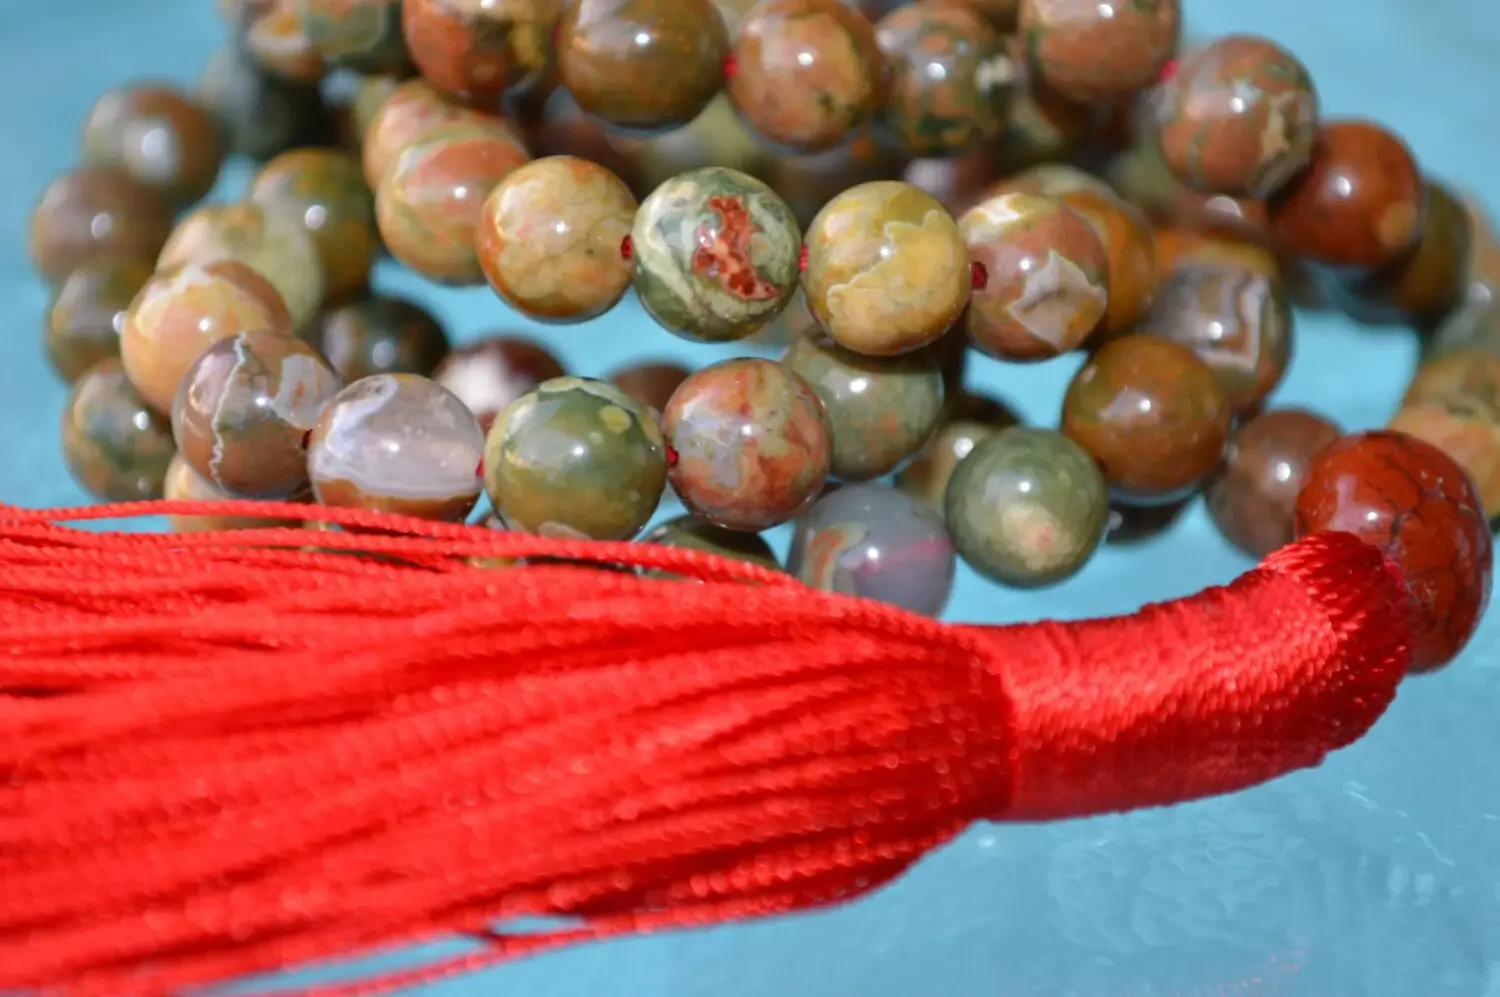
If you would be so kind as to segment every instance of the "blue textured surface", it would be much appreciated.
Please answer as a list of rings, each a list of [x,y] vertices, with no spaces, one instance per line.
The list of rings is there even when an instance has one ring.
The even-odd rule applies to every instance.
[[[678,997],[916,997],[1115,997],[1175,994],[1500,997],[1500,767],[1495,760],[1500,702],[1500,614],[1492,614],[1467,655],[1441,675],[1410,682],[1374,734],[1320,768],[1244,794],[1164,811],[1046,826],[980,826],[872,899],[827,914],[590,947],[516,964],[430,990],[451,997],[478,995]],[[190,81],[221,35],[209,0],[0,0],[0,220],[0,291],[8,346],[0,370],[0,434],[11,457],[0,473],[0,500],[34,506],[82,503],[59,459],[55,425],[65,392],[44,366],[35,332],[47,295],[26,269],[22,235],[27,211],[43,184],[77,156],[77,123],[105,87],[140,74]],[[1493,114],[1500,73],[1500,21],[1490,0],[1187,0],[1194,34],[1252,30],[1283,40],[1311,65],[1329,114],[1379,117],[1405,135],[1429,170],[1500,205],[1500,136]],[[1111,614],[1227,580],[1248,565],[1216,536],[1199,509],[1157,543],[1103,553],[1079,579],[1052,593],[1003,592],[964,572],[951,609],[953,618],[990,621]],[[1301,323],[1297,358],[1277,399],[1314,406],[1351,427],[1377,427],[1389,416],[1413,365],[1414,344],[1404,335],[1314,317]],[[578,329],[538,330],[582,373],[595,374],[630,355],[676,356],[700,362],[726,351],[678,344],[629,303],[606,319]],[[485,291],[434,293],[406,275],[383,271],[377,282],[431,301],[461,340],[496,327],[527,328]],[[979,382],[1014,401],[1033,422],[1052,423],[1072,362],[1018,370],[976,364]],[[244,170],[227,177],[219,196],[237,190]]]

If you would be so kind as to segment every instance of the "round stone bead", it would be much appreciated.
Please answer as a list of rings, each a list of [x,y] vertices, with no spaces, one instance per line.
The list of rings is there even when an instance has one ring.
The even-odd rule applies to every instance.
[[[1100,463],[1114,496],[1127,504],[1164,504],[1181,498],[1202,483],[1219,465],[1231,425],[1231,407],[1218,377],[1191,349],[1169,340],[1143,335],[1129,335],[1105,344],[1077,373],[1068,387],[1063,404],[1062,430]]]
[[[141,397],[158,412],[169,413],[174,395],[188,369],[213,343],[244,331],[262,331],[291,336],[293,325],[279,294],[258,272],[241,262],[223,259],[199,264],[187,264],[159,272],[143,287],[126,313],[120,344],[123,367]]]
[[[1164,162],[1181,181],[1194,188],[1224,194],[1264,198],[1278,189],[1309,162],[1317,129],[1319,103],[1308,70],[1294,55],[1268,39],[1231,34],[1183,57],[1171,79],[1160,88],[1155,99],[1157,138]]]
[[[230,496],[202,479],[178,453],[172,457],[166,472],[161,497],[169,501],[215,502],[230,500]],[[168,516],[168,525],[173,533],[209,532],[214,531],[299,526],[301,521],[273,519],[258,517],[204,516]]]
[[[314,349],[302,341],[279,333],[246,330],[213,343],[183,376],[171,409],[172,432],[178,451],[197,474],[227,494],[248,498],[281,500],[293,497],[306,490],[308,481],[304,439],[342,385],[337,375]]]
[[[490,428],[485,447],[484,484],[494,508],[510,529],[551,537],[573,539],[624,540],[634,537],[656,512],[667,478],[666,446],[656,418],[632,398],[605,382],[573,376],[547,380],[511,404]]]
[[[406,147],[382,179],[375,198],[378,230],[392,256],[419,274],[443,285],[462,286],[480,284],[485,280],[476,249],[476,237],[481,227],[485,199],[500,182],[529,159],[524,147],[502,128],[454,124],[431,128]]]
[[[631,232],[635,289],[642,306],[664,329],[693,341],[721,342],[742,339],[763,327],[784,309],[798,287],[801,232],[788,206],[765,183],[733,170],[710,167],[687,172],[662,184],[640,205]]]
[[[761,0],[746,14],[735,36],[733,54],[735,71],[727,81],[727,91],[739,114],[761,135],[780,146],[807,151],[832,149],[865,123],[882,104],[886,90],[884,60],[869,20],[841,0]]]
[[[572,156],[553,156],[526,163],[501,180],[485,201],[476,236],[477,259],[490,286],[509,305],[532,318],[552,322],[584,322],[612,309],[629,287],[632,267],[624,248],[636,215],[637,201],[625,183],[603,166]]]
[[[1477,489],[1487,516],[1492,520],[1500,517],[1500,354],[1481,348],[1465,347],[1430,358],[1421,364],[1398,411],[1388,426],[1432,444],[1468,471]]]
[[[119,357],[120,339],[128,307],[154,271],[148,263],[128,258],[116,258],[83,265],[69,274],[56,291],[44,325],[43,346],[53,369],[68,383],[75,381],[88,369],[101,360]]]
[[[951,0],[945,3],[909,3],[898,7],[879,21],[874,30],[888,68],[889,91],[880,114],[885,135],[910,156],[954,155],[996,141],[1006,124],[1011,94],[1016,80],[1004,39],[976,12]]]
[[[478,104],[494,105],[511,89],[536,81],[547,67],[553,32],[564,4],[562,0],[404,0],[401,14],[410,55],[427,81],[438,89]]]
[[[881,483],[840,487],[823,496],[798,521],[788,561],[788,570],[810,588],[880,601],[916,613],[937,617],[943,612],[952,591],[956,565],[954,547],[941,520],[929,507]]]
[[[1066,435],[1047,429],[1010,428],[981,439],[955,469],[945,492],[945,521],[957,549],[965,561],[986,577],[1005,585],[1031,587],[1051,585],[1072,576],[1086,564],[1102,542],[1111,516],[1107,483],[1091,455]]]
[[[1108,261],[1108,302],[1104,317],[1094,332],[1093,341],[1099,342],[1130,333],[1150,310],[1157,287],[1155,253],[1152,226],[1141,212],[1107,190],[1080,186],[1055,193],[1059,201],[1079,214],[1089,223],[1105,248]]]
[[[1430,180],[1425,181],[1425,215],[1416,247],[1389,265],[1363,279],[1352,281],[1346,289],[1350,297],[1347,310],[1357,318],[1431,328],[1463,301],[1471,286],[1470,261],[1485,248],[1476,243],[1474,226],[1464,204],[1446,186]]]
[[[953,325],[969,301],[972,280],[967,247],[955,221],[933,197],[908,184],[895,181],[877,181],[857,185],[830,200],[813,220],[808,232],[803,288],[810,311],[817,323],[838,343],[856,352],[878,356],[904,353],[932,343]]]
[[[929,350],[893,357],[870,357],[848,351],[822,336],[807,336],[793,343],[781,361],[815,389],[827,413],[832,433],[831,474],[845,481],[869,480],[888,474],[907,458],[918,452],[934,433],[944,413],[944,381],[936,359]]]
[[[306,22],[298,0],[266,0],[262,3],[252,2],[247,5],[251,12],[240,40],[245,48],[265,70],[283,78],[306,85],[316,85],[326,76],[328,64],[308,35]]]
[[[1281,380],[1292,355],[1293,313],[1280,277],[1240,268],[1196,266],[1181,269],[1162,286],[1150,313],[1142,324],[1141,330],[1188,346],[1216,373],[1226,391],[1232,411],[1238,417],[1255,411]]]
[[[1179,0],[1131,0],[1127,2],[1101,3],[1096,0],[1021,0],[1018,17],[1020,34],[1025,39],[1031,64],[1046,84],[1075,101],[1103,103],[1123,98],[1153,86],[1175,53],[1180,39],[1181,7]]]
[[[649,531],[640,538],[641,542],[698,551],[747,562],[771,570],[781,570],[781,566],[770,546],[759,534],[725,529],[692,515],[683,515],[662,523]],[[668,572],[648,572],[648,577],[679,577]]]
[[[651,132],[677,128],[692,121],[721,89],[729,46],[724,20],[713,0],[572,0],[561,17],[556,46],[560,78],[581,108],[611,125],[632,131]]]
[[[1298,408],[1268,410],[1240,426],[1229,439],[1223,466],[1206,488],[1206,503],[1211,518],[1227,540],[1245,553],[1258,559],[1293,541],[1293,511],[1310,465],[1317,453],[1340,438],[1340,429],[1328,420]]]
[[[263,166],[252,182],[248,199],[268,210],[283,210],[301,223],[316,249],[324,277],[324,298],[330,301],[341,301],[366,287],[379,245],[375,224],[373,202],[358,162],[346,152],[330,149],[304,148],[285,153]]]
[[[828,478],[831,458],[831,426],[821,401],[811,385],[784,365],[763,359],[743,358],[721,362],[697,371],[677,389],[662,416],[666,437],[678,460],[670,471],[670,482],[685,506],[699,516],[725,528],[756,532],[795,518],[818,496]]]
[[[897,476],[896,483],[901,490],[926,503],[938,513],[943,514],[946,491],[954,469],[967,457],[981,440],[1019,424],[1019,418],[1010,408],[993,398],[965,392],[951,405],[947,420],[923,449]]]
[[[449,339],[443,327],[432,314],[420,306],[399,297],[372,294],[323,312],[315,319],[306,332],[307,341],[325,357],[346,384],[377,374],[412,374],[428,377],[449,353]]]
[[[606,379],[659,417],[677,389],[693,372],[687,368],[670,362],[646,362],[621,368],[610,374]]]
[[[499,335],[484,338],[452,351],[437,367],[432,377],[460,398],[476,416],[486,434],[498,416],[515,401],[544,382],[564,377],[566,372],[560,360],[550,351],[529,339],[515,336]]]
[[[28,237],[30,259],[43,279],[55,286],[75,269],[89,263],[119,257],[154,262],[172,230],[171,207],[153,191],[135,182],[125,171],[109,167],[82,167],[59,176],[48,185],[32,213]]]
[[[324,275],[317,248],[299,219],[287,213],[248,203],[202,206],[181,220],[158,259],[158,269],[222,260],[236,260],[255,270],[276,289],[285,305],[294,328],[301,330],[314,315],[324,296]]]
[[[965,213],[958,222],[973,262],[984,270],[984,283],[973,291],[965,325],[970,342],[983,353],[1006,361],[1034,361],[1048,359],[1079,347],[1104,317],[1108,302],[1108,256],[1093,227],[1072,209],[1049,197],[1012,192],[985,199]]]
[[[1425,191],[1421,170],[1406,144],[1387,130],[1365,121],[1339,121],[1326,123],[1319,129],[1308,166],[1269,201],[1271,224],[1279,245],[1290,254],[1346,272],[1367,273],[1390,264],[1414,248],[1422,231]]]
[[[402,82],[380,103],[363,134],[361,151],[363,172],[367,186],[376,191],[382,179],[407,147],[430,130],[443,125],[469,125],[511,132],[512,125],[504,120],[446,98],[425,81],[419,79]]]
[[[294,0],[306,40],[328,64],[364,73],[404,72],[409,68],[410,62],[401,22],[402,0]]]
[[[1379,548],[1403,570],[1411,599],[1412,669],[1429,670],[1449,663],[1471,639],[1489,599],[1493,557],[1490,530],[1472,481],[1454,461],[1433,446],[1399,432],[1381,431],[1349,435],[1320,451],[1309,468],[1295,507],[1295,532],[1298,537],[1329,530],[1350,532]]]
[[[328,403],[309,437],[307,456],[308,472],[316,501],[326,506],[365,508],[440,521],[462,521],[474,507],[481,493],[480,469],[485,439],[473,414],[455,395],[432,380],[411,374],[384,374],[364,378],[345,387]]]
[[[120,364],[110,358],[93,367],[74,383],[65,404],[61,427],[61,448],[64,461],[73,478],[94,497],[103,501],[142,501],[161,497],[166,472],[175,450],[167,421],[152,411],[131,385]]]
[[[224,152],[263,161],[289,149],[314,132],[323,109],[318,90],[314,87],[296,84],[265,72],[257,62],[238,45],[231,42],[220,47],[207,64],[197,84],[196,97],[216,123]]]
[[[82,134],[83,161],[88,165],[121,167],[140,183],[154,190],[176,207],[198,201],[212,188],[219,174],[223,153],[216,123],[200,103],[169,87],[136,85],[114,89],[101,96],[86,117]]]

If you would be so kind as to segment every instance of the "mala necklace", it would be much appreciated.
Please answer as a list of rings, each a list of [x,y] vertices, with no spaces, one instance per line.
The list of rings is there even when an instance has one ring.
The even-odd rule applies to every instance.
[[[56,293],[44,345],[71,390],[61,436],[69,469],[106,506],[34,511],[1,506],[0,988],[94,994],[170,992],[398,944],[466,935],[486,942],[481,955],[322,992],[377,993],[574,941],[808,909],[867,893],[976,820],[1044,820],[1166,804],[1237,790],[1316,763],[1375,723],[1408,670],[1444,666],[1472,636],[1489,598],[1500,340],[1483,279],[1494,245],[1394,135],[1369,122],[1321,121],[1307,70],[1269,40],[1231,36],[1180,57],[1177,0],[1119,5],[1108,18],[1092,0],[927,0],[867,14],[835,0],[526,2],[496,7],[428,0],[229,0],[219,5],[235,31],[192,97],[158,85],[112,90],[88,115],[81,166],[51,184],[32,217],[31,256]],[[1230,585],[1112,620],[996,627],[939,624],[958,556],[1000,585],[1055,585],[1078,571],[1104,540],[1111,512],[1174,508],[1201,491],[1224,535],[1263,562]],[[544,346],[502,337],[450,352],[442,327],[419,306],[365,290],[379,248],[438,284],[490,287],[517,312],[551,323],[580,323],[607,312],[629,289],[671,334],[706,343],[787,337],[782,359],[730,358],[695,372],[647,364],[602,380],[569,376]],[[1354,316],[1397,316],[1426,334],[1431,351],[1391,428],[1347,435],[1313,413],[1263,408],[1291,353],[1290,294],[1331,296]],[[1055,430],[1016,427],[1000,406],[962,389],[968,348],[1017,365],[1086,350]],[[695,127],[719,108],[784,155],[745,152],[753,171],[701,164],[633,190],[663,131]],[[213,187],[226,151],[267,160],[242,202],[186,209]],[[936,156],[994,172],[976,190],[922,189]],[[174,534],[95,532],[69,522],[169,515]],[[797,533],[785,572],[758,532],[794,521]],[[327,146],[334,80],[362,73]],[[641,537],[668,487],[690,512]],[[508,933],[499,925],[522,915],[571,919],[542,933]],[[496,518],[464,526],[484,494]],[[857,179],[842,192],[795,179]]]

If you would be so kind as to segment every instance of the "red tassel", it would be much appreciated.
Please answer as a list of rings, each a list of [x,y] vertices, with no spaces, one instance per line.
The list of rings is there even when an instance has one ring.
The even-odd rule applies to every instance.
[[[181,535],[86,533],[53,522],[157,514],[301,517],[307,507],[236,503],[149,503],[63,511],[0,510],[0,989],[42,988],[76,994],[159,993],[381,948],[469,933],[489,943],[476,957],[326,992],[375,993],[570,941],[792,911],[846,899],[884,883],[975,819],[1050,819],[1180,801],[1242,788],[1308,765],[1362,735],[1390,702],[1409,656],[1404,588],[1397,568],[1348,534],[1319,535],[1285,548],[1229,586],[1118,619],[1005,627],[948,626],[870,602],[811,592],[785,576],[691,551],[648,545],[564,542],[345,510],[317,510],[328,521],[381,534],[280,529]],[[704,583],[671,583],[570,565],[478,570],[465,557],[545,557],[661,568]],[[577,926],[529,936],[497,934],[506,918],[572,916]],[[305,545],[387,554],[381,561],[297,550]]]

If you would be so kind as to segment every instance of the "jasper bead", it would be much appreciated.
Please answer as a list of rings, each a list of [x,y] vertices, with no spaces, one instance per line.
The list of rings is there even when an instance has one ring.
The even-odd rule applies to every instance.
[[[1164,162],[1184,184],[1209,192],[1262,198],[1274,192],[1306,165],[1311,155],[1318,124],[1318,101],[1308,70],[1294,55],[1267,39],[1230,34],[1184,57],[1172,78],[1162,86],[1156,98],[1156,134]]]
[[[1293,541],[1294,508],[1312,462],[1318,452],[1341,437],[1340,429],[1328,420],[1299,408],[1267,410],[1239,427],[1229,439],[1223,467],[1206,488],[1206,506],[1213,521],[1228,542],[1252,557],[1261,558]]]
[[[1472,637],[1489,599],[1493,556],[1490,530],[1471,479],[1454,461],[1433,446],[1399,432],[1379,431],[1349,435],[1321,451],[1310,467],[1295,508],[1295,534],[1300,537],[1327,530],[1351,532],[1379,548],[1402,569],[1411,599],[1412,669],[1420,671],[1440,667],[1453,659]]]
[[[502,179],[485,201],[476,236],[477,259],[491,288],[508,304],[529,317],[551,322],[582,322],[603,314],[617,303],[630,285],[632,266],[622,249],[636,215],[636,199],[624,182],[606,168],[573,156],[556,156],[529,162]]]
[[[153,191],[136,182],[122,170],[110,167],[82,167],[61,175],[49,184],[32,212],[27,244],[32,262],[43,279],[55,286],[79,266],[119,256],[154,263],[172,229],[171,207]]]
[[[225,153],[245,156],[259,161],[268,159],[293,147],[302,139],[311,135],[319,123],[323,106],[316,87],[296,84],[268,73],[237,44],[229,43],[221,47],[210,60],[198,81],[196,96],[216,124]]]
[[[911,185],[895,181],[876,181],[852,187],[829,201],[814,219],[807,234],[807,264],[802,284],[810,312],[821,328],[840,345],[859,353],[877,356],[901,354],[933,343],[953,325],[969,301],[972,280],[967,247],[955,221],[934,198]]]
[[[1422,175],[1414,156],[1402,140],[1376,124],[1360,121],[1327,122],[1319,130],[1308,167],[1269,201],[1271,224],[1281,248],[1308,261],[1344,271],[1369,272],[1392,263],[1414,247],[1422,231],[1425,195]]]
[[[791,345],[781,362],[811,385],[821,399],[829,419],[832,437],[831,474],[846,481],[860,481],[884,476],[921,449],[935,431],[944,413],[944,381],[935,357],[928,350],[896,357],[868,357],[843,348],[822,336],[810,336]]]
[[[484,129],[501,130],[516,137],[510,122],[448,99],[423,80],[410,80],[400,84],[385,98],[369,122],[362,139],[362,167],[367,186],[373,191],[378,189],[381,181],[407,147],[427,132],[444,125],[469,125]]]
[[[167,468],[161,497],[169,501],[215,502],[228,500],[233,497],[200,478],[179,453],[173,456]],[[294,526],[300,525],[300,521],[271,519],[258,517],[200,516],[174,516],[167,517],[169,527],[173,533],[187,533]]]
[[[175,451],[168,422],[150,409],[132,386],[120,364],[110,358],[93,367],[75,382],[65,402],[61,428],[62,457],[71,475],[89,494],[102,501],[142,501],[161,497],[166,471]]]
[[[1476,250],[1473,225],[1463,204],[1444,185],[1429,180],[1425,182],[1425,211],[1422,227],[1415,246],[1409,252],[1370,276],[1353,282],[1346,288],[1352,298],[1350,311],[1358,318],[1430,327],[1462,302],[1470,285],[1469,263]]]
[[[564,377],[566,372],[560,360],[546,348],[526,338],[502,335],[483,338],[453,351],[437,365],[433,378],[460,398],[475,415],[487,434],[496,418],[514,402],[544,382]]]
[[[831,458],[831,430],[825,409],[814,389],[785,365],[766,360],[746,358],[721,362],[697,371],[677,389],[663,414],[664,434],[679,459],[670,471],[670,482],[688,510],[730,530],[760,531],[794,518],[816,499],[828,478]]]
[[[137,85],[111,90],[98,99],[85,120],[82,136],[83,161],[88,165],[121,167],[138,182],[154,190],[175,207],[198,201],[212,188],[218,176],[223,154],[216,124],[201,104],[169,87]]]
[[[383,295],[368,295],[323,312],[314,320],[306,334],[307,341],[325,357],[346,384],[377,374],[413,374],[428,377],[449,352],[448,336],[439,321],[427,310],[405,299]]]
[[[121,334],[129,305],[154,272],[148,263],[127,258],[118,258],[84,265],[70,273],[56,291],[44,325],[43,346],[52,368],[70,384],[101,360],[119,357]]]
[[[622,391],[659,416],[665,409],[675,391],[693,372],[687,368],[670,362],[648,362],[624,367],[609,375],[608,380]]]
[[[986,577],[1008,586],[1035,587],[1055,584],[1077,573],[1102,543],[1110,516],[1107,482],[1091,455],[1064,434],[1044,429],[1010,428],[981,439],[954,470],[945,494],[945,521],[963,559]]]
[[[322,505],[370,509],[440,521],[462,521],[474,507],[482,491],[479,471],[484,449],[484,435],[471,411],[451,392],[427,378],[406,374],[383,374],[362,379],[342,389],[324,409],[309,438],[307,460],[314,498]]]
[[[1500,518],[1500,355],[1484,348],[1464,347],[1428,359],[1421,364],[1406,393],[1402,406],[1388,426],[1434,445],[1465,469],[1474,481],[1487,516],[1493,520]]]
[[[1063,204],[1077,212],[1093,229],[1105,249],[1107,260],[1108,301],[1105,313],[1092,338],[1097,343],[1129,333],[1148,314],[1156,294],[1156,266],[1152,227],[1141,212],[1108,191],[1081,185],[1059,191],[1054,195]]]
[[[1153,336],[1129,335],[1104,345],[1077,373],[1067,389],[1063,405],[1062,430],[1100,463],[1114,496],[1128,504],[1164,504],[1185,496],[1218,467],[1230,429],[1232,410],[1218,377],[1190,348]]]
[[[956,565],[954,547],[940,519],[932,510],[902,493],[882,484],[844,486],[821,497],[798,522],[788,560],[788,570],[810,588],[881,601],[915,613],[938,617],[943,611],[951,594]]]
[[[693,120],[721,89],[729,46],[725,24],[713,0],[573,0],[562,14],[556,44],[560,78],[582,109],[614,126],[632,131],[651,132],[679,127]]]
[[[1129,0],[1104,4],[1096,0],[1021,0],[1018,14],[1020,35],[1025,39],[1030,63],[1046,84],[1073,100],[1101,103],[1131,95],[1154,85],[1178,47],[1182,15],[1179,0]]]
[[[655,513],[667,479],[666,447],[656,418],[632,398],[605,382],[573,377],[548,380],[512,403],[491,426],[485,447],[484,480],[490,500],[508,528],[549,537],[574,539],[625,540],[635,536]]]
[[[268,210],[282,210],[298,220],[311,240],[320,261],[324,280],[324,297],[331,301],[342,301],[367,286],[379,243],[375,227],[373,200],[363,178],[359,163],[346,153],[336,150],[307,148],[284,153],[263,166],[250,185],[249,200]]]
[[[310,85],[319,83],[328,71],[327,63],[308,35],[305,19],[298,0],[266,0],[241,4],[246,10],[240,42],[265,70],[287,80]]]
[[[402,0],[294,0],[305,40],[330,65],[366,73],[404,72],[409,69],[410,62],[401,22]]]
[[[656,526],[641,537],[641,542],[697,551],[747,562],[769,570],[781,570],[781,566],[771,547],[759,534],[726,529],[690,515],[680,516]],[[677,577],[667,572],[648,572],[648,577]]]
[[[401,15],[410,55],[426,80],[439,90],[483,105],[495,105],[506,92],[537,80],[547,66],[553,31],[564,5],[563,0],[403,0]]]
[[[865,123],[883,102],[886,88],[884,59],[869,20],[839,0],[761,0],[745,16],[734,39],[734,71],[725,87],[738,112],[760,135],[781,146],[808,152],[832,148]]]
[[[788,206],[765,183],[733,170],[710,167],[685,173],[659,186],[640,206],[631,232],[635,288],[642,307],[668,331],[692,341],[722,342],[741,339],[759,330],[784,309],[798,287],[801,232]]]
[[[1019,417],[1008,407],[995,399],[971,393],[962,393],[951,406],[947,420],[918,455],[898,473],[896,480],[897,487],[925,503],[942,515],[947,487],[956,466],[968,456],[980,441],[996,433],[1019,424]]]
[[[162,414],[170,412],[173,398],[188,368],[215,342],[245,331],[262,331],[288,336],[293,334],[291,319],[279,294],[257,271],[238,261],[222,259],[200,264],[187,264],[159,272],[145,285],[127,311],[121,335],[121,356],[124,370],[146,403]]]
[[[238,497],[281,500],[303,493],[308,483],[304,441],[323,410],[343,385],[323,357],[302,341],[283,334],[246,330],[213,343],[186,372],[176,393],[171,412],[172,431],[177,448],[194,472],[222,491]]]
[[[958,221],[972,260],[985,270],[983,286],[973,290],[965,324],[970,340],[980,351],[1003,360],[1022,361],[1046,360],[1079,347],[1105,316],[1108,302],[1108,257],[1095,231],[1083,217],[1055,199],[1035,195],[1016,193],[987,198],[966,212]]]

